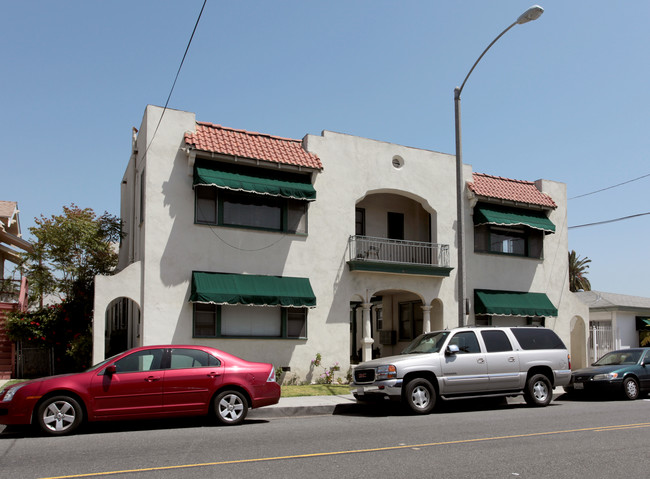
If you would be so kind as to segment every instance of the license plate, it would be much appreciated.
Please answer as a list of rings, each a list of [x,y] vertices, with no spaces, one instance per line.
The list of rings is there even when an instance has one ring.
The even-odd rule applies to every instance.
[[[575,389],[579,390],[584,389],[584,384],[582,383],[575,383],[574,386]]]

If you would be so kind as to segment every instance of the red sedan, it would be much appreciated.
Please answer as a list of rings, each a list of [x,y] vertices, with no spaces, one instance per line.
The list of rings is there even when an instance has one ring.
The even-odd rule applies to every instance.
[[[44,432],[54,435],[64,435],[72,432],[84,421],[99,421],[205,415],[213,415],[223,426],[243,423],[249,409],[278,403],[281,389],[275,378],[275,371],[272,364],[250,362],[213,348],[194,345],[166,345],[134,348],[106,360],[81,373],[47,377],[13,385],[0,392],[0,424],[14,425],[25,424],[38,424]]]

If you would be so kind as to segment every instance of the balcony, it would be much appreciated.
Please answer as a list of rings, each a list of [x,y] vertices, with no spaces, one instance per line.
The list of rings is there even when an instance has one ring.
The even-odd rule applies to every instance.
[[[444,277],[448,277],[452,269],[449,265],[449,246],[435,243],[392,239],[364,236],[349,236],[349,259],[348,264],[351,271],[358,271],[421,275]]]

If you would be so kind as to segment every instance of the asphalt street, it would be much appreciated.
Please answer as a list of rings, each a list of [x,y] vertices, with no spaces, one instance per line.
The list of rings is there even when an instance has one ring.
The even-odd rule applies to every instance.
[[[414,416],[392,407],[369,407],[353,404],[337,405],[332,413],[312,415],[284,415],[268,413],[267,417],[251,416],[239,427],[218,427],[201,418],[169,421],[124,422],[92,425],[74,436],[57,438],[43,437],[29,429],[0,432],[0,460],[2,477],[39,478],[67,477],[152,478],[272,478],[299,477],[324,478],[357,476],[383,478],[407,477],[504,478],[583,478],[646,477],[650,466],[645,452],[650,429],[650,401],[599,401],[573,400],[560,396],[547,408],[528,408],[521,399],[460,401],[445,403],[434,413],[426,416]]]

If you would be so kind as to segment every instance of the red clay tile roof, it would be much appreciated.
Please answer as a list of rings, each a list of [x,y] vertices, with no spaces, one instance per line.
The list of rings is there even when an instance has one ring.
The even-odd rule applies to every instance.
[[[185,137],[185,143],[199,150],[259,160],[318,169],[322,169],[322,163],[318,157],[304,150],[300,140],[283,138],[260,133],[233,129],[205,122],[196,122],[196,133],[186,132]]]
[[[524,203],[546,207],[557,208],[556,204],[550,196],[538,190],[533,182],[517,180],[477,173],[473,173],[473,182],[468,183],[468,187],[478,196],[492,198],[520,203]]]

